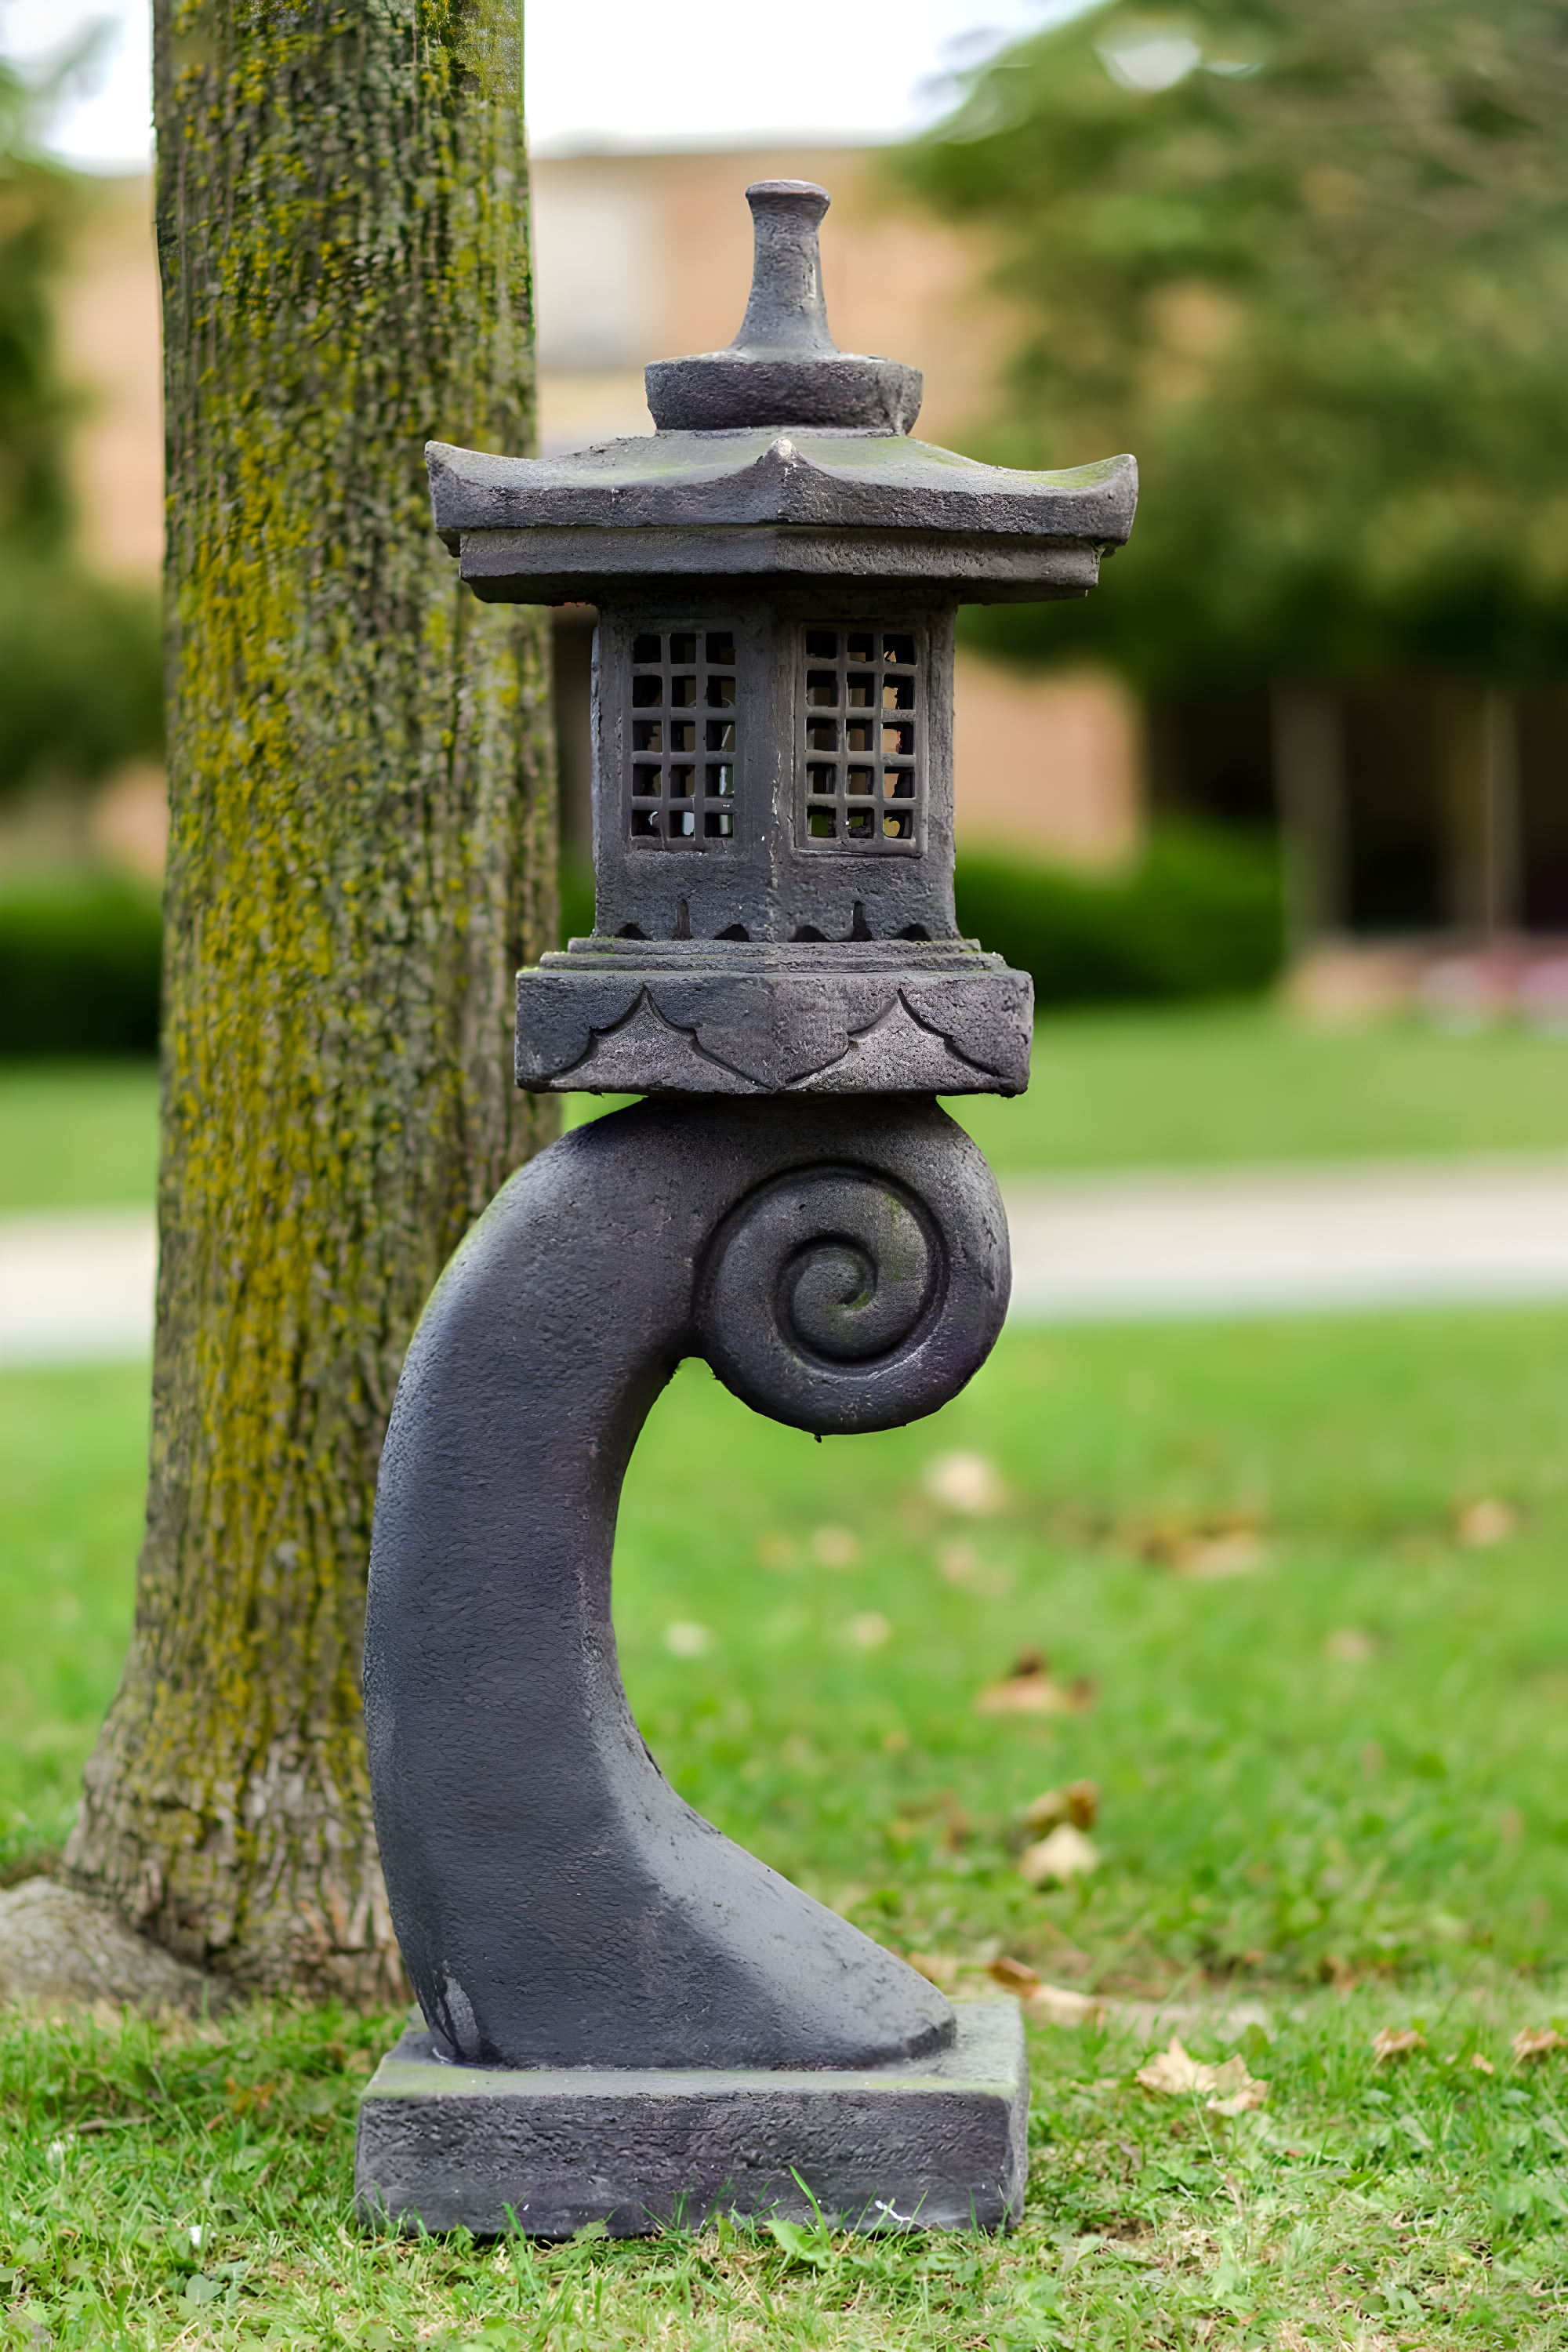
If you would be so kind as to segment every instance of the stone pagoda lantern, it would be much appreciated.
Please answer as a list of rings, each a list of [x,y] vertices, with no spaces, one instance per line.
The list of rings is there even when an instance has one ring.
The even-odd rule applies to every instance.
[[[594,693],[595,932],[518,976],[517,1075],[526,1088],[630,1092],[649,1098],[566,1136],[508,1181],[443,1276],[412,1344],[389,1426],[377,1502],[366,1639],[366,1716],[378,1831],[393,1917],[423,2012],[365,2095],[357,2167],[361,2210],[408,2227],[637,2231],[722,2210],[883,2226],[1004,2226],[1022,2200],[1026,2074],[1013,2003],[951,2004],[921,1976],[702,1822],[666,1783],[629,1716],[615,1656],[609,1570],[621,1480],[648,1408],[683,1355],[700,1354],[745,1403],[817,1435],[890,1428],[938,1409],[983,1363],[1003,1322],[1009,1282],[1005,1223],[990,1171],[934,1097],[1026,1087],[1032,1011],[1030,982],[957,933],[953,907],[952,641],[958,604],[1080,596],[1132,524],[1136,472],[1129,457],[1053,475],[999,470],[910,439],[921,379],[900,362],[838,352],[827,329],[816,236],[828,195],[807,183],[752,186],[757,260],[747,315],[731,349],[648,367],[653,436],[545,460],[429,446],[436,525],[481,599],[597,605]]]

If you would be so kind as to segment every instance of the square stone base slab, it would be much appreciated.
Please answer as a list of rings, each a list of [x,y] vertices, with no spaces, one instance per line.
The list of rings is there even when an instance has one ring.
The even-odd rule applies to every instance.
[[[439,2062],[423,2026],[411,2026],[366,2086],[359,2113],[355,2210],[366,2224],[436,2232],[464,2225],[477,2234],[523,2233],[555,2240],[598,2222],[614,2237],[651,2233],[665,2226],[695,2228],[718,2212],[810,2222],[813,2199],[832,2225],[855,2229],[1003,2229],[1018,2219],[1026,2184],[1028,2081],[1020,2011],[1011,2000],[958,2004],[955,2044],[931,2060],[852,2072],[584,2069],[490,2071]]]

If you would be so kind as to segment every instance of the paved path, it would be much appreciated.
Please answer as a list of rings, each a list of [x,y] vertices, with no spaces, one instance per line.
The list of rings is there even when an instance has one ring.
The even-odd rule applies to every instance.
[[[140,1359],[150,1353],[157,1248],[151,1213],[126,1210],[63,1212],[0,1218],[0,1363],[88,1362]]]
[[[1014,1241],[1014,1319],[1035,1322],[1342,1310],[1381,1307],[1568,1300],[1568,1160],[1519,1160],[1166,1173],[1009,1181],[1004,1187]],[[155,1251],[151,1217],[136,1212],[70,1212],[0,1220],[0,1361],[16,1364],[140,1359],[150,1349]]]
[[[1012,1181],[1004,1187],[1014,1243],[1014,1318],[1036,1321],[1341,1310],[1383,1307],[1568,1299],[1568,1160],[1138,1174],[1079,1180]]]

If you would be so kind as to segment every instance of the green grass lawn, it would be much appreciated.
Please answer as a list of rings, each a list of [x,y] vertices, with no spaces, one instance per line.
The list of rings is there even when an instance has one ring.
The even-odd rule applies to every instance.
[[[1404,2346],[1560,2343],[1568,2123],[1563,2058],[1517,2064],[1509,2036],[1560,2015],[1568,1901],[1568,1599],[1563,1578],[1568,1315],[1545,1311],[1008,1334],[967,1394],[916,1429],[821,1446],[749,1414],[694,1365],[667,1391],[632,1468],[617,1556],[617,1622],[632,1702],[661,1762],[709,1815],[897,1948],[963,1962],[1007,1952],[1076,1987],[1212,2000],[1226,1986],[1264,2004],[1242,2047],[1268,2103],[1235,2120],[1138,2085],[1148,2042],[1130,2027],[1037,2033],[1032,2188],[1025,2229],[1005,2244],[876,2245],[720,2230],[697,2242],[539,2250],[363,2242],[345,2227],[353,2098],[395,2021],[255,2013],[200,2031],[100,2022],[0,2028],[0,2103],[14,2155],[0,2184],[13,2341],[98,2344],[866,2346]],[[34,1825],[56,1822],[110,1688],[128,1606],[142,1403],[136,1374],[57,1371],[7,1383],[0,1427],[13,1430],[0,1630],[47,1738],[7,1741],[7,1798]],[[1072,1890],[1036,1891],[1017,1873],[1026,1805],[1049,1785],[1098,1780],[1100,1867]],[[1047,1650],[1058,1682],[1093,1681],[1093,1704],[1071,1716],[983,1715],[973,1701],[1026,1647]],[[958,1451],[992,1465],[992,1509],[962,1513],[931,1491],[932,1464]],[[1379,2066],[1372,2032],[1416,2022],[1426,2046]],[[74,1659],[66,1629],[97,1621],[100,1635]]]
[[[74,1809],[83,1763],[118,1677],[131,1627],[135,1560],[141,1535],[147,1467],[148,1374],[140,1365],[0,1373],[0,1864],[61,1843]]]
[[[248,2012],[210,2027],[0,2021],[0,2343],[752,2347],[1311,2347],[1556,2346],[1564,2335],[1568,2053],[1516,2063],[1510,2037],[1568,2010],[1568,1312],[1541,1310],[1010,1331],[967,1393],[914,1429],[823,1445],[752,1416],[694,1364],[665,1392],[631,1469],[616,1557],[617,1628],[632,1704],[660,1762],[709,1817],[898,1948],[960,1964],[1011,1954],[1052,1980],[1112,1995],[1260,2001],[1243,2049],[1268,2102],[1234,2119],[1137,2084],[1147,2043],[1121,2013],[1103,2031],[1039,2031],[1026,2225],[1008,2242],[869,2243],[721,2230],[699,2240],[537,2250],[359,2241],[345,2226],[353,2097],[393,2020]],[[980,1106],[976,1127],[1028,1114],[1018,1166],[1307,1156],[1325,1128],[1342,1153],[1560,1146],[1563,1048],[1524,1038],[1441,1039],[1393,1031],[1331,1040],[1230,1015],[1054,1025],[1030,1104]],[[10,1853],[58,1840],[128,1628],[145,1430],[145,1372],[121,1368],[13,1374],[0,1381],[0,1797]],[[1046,1789],[1086,1778],[1100,1784],[1099,1866],[1069,1888],[1035,1889],[1018,1872],[1026,1806]],[[90,1140],[93,1118],[135,1131],[130,1080],[83,1113],[59,1081],[52,1166],[132,1169],[136,1150]],[[975,1696],[1032,1649],[1088,1704],[1068,1714],[980,1712]],[[1379,2065],[1373,2032],[1415,2021],[1424,2044]],[[42,1205],[15,1143],[6,1206]],[[940,1464],[968,1454],[971,1510]]]
[[[725,1829],[900,1946],[961,1952],[998,1942],[1052,1974],[1119,1989],[1159,1989],[1193,1966],[1290,1982],[1426,1963],[1544,1967],[1568,1946],[1568,1314],[1503,1312],[1008,1333],[970,1390],[937,1417],[900,1433],[822,1444],[751,1414],[695,1363],[665,1393],[632,1465],[617,1554],[617,1627],[633,1707],[677,1785]],[[142,1377],[131,1368],[14,1374],[0,1390],[5,1509],[0,1592],[1,1786],[14,1847],[55,1833],[112,1684],[129,1619],[145,1414]],[[1047,1787],[1087,1777],[1102,1786],[1101,1867],[1076,1890],[1037,1894],[1016,1873],[1025,1807]],[[1078,1714],[984,1716],[973,1700],[1029,1648],[1046,1652],[1058,1684],[1093,1683],[1094,1703]],[[983,1455],[1003,1491],[994,1512],[963,1515],[928,1491],[931,1465],[953,1451]],[[1499,1543],[1461,1541],[1461,1515],[1489,1501],[1517,1521]]]
[[[1180,1013],[1111,1013],[1053,1019],[1037,1029],[1029,1092],[1014,1101],[975,1097],[952,1106],[1000,1173],[1144,1164],[1176,1165],[1568,1150],[1568,1041],[1505,1026],[1458,1036],[1413,1020],[1383,1022],[1348,1030],[1310,1027],[1267,1008]]]
[[[574,2352],[646,2345],[712,2352],[808,2347],[847,2352],[1080,2352],[1138,2347],[1431,2352],[1455,2346],[1542,2351],[1563,2341],[1563,2060],[1516,2063],[1510,2036],[1543,2012],[1539,1994],[1508,2001],[1432,1989],[1397,2000],[1380,1991],[1311,1996],[1246,2036],[1245,2062],[1269,2090],[1263,2108],[1229,2119],[1195,2098],[1157,2098],[1135,2081],[1144,2045],[1123,2032],[1037,2034],[1027,2218],[1008,2240],[833,2238],[819,2231],[735,2228],[615,2244],[591,2235],[560,2247],[363,2238],[346,2223],[354,2099],[395,2020],[256,2012],[196,2031],[84,2019],[54,2026],[0,2023],[0,2106],[7,2124],[0,2341],[29,2347],[273,2346]],[[1425,2046],[1380,2066],[1370,2045],[1374,2030],[1417,2023]]]
[[[986,1097],[956,1097],[948,1104],[1001,1174],[1065,1172],[1142,1165],[1172,1167],[1568,1150],[1568,1041],[1507,1026],[1458,1035],[1414,1020],[1384,1021],[1352,1029],[1313,1028],[1268,1007],[1057,1015],[1037,1028],[1029,1092],[1013,1100]],[[567,1098],[569,1124],[613,1105],[578,1096]]]
[[[617,1619],[633,1707],[679,1787],[731,1833],[900,1946],[962,1950],[998,1940],[1052,1976],[1155,1990],[1189,1966],[1299,1982],[1427,1960],[1541,1967],[1568,1949],[1568,1315],[1512,1313],[1008,1333],[968,1391],[938,1417],[900,1433],[822,1445],[751,1416],[700,1366],[689,1366],[661,1402],[632,1465],[618,1557]],[[1074,1891],[1037,1895],[1016,1873],[1025,1808],[1046,1789],[1087,1777],[1101,1785],[1101,1868]],[[974,1696],[1030,1648],[1046,1653],[1058,1685],[1095,1685],[1087,1711],[1049,1717],[979,1715]],[[931,1465],[955,1450],[992,1462],[1006,1498],[990,1516],[961,1516],[927,1490]],[[1461,1515],[1486,1499],[1518,1516],[1508,1539],[1481,1547],[1459,1539]],[[692,1509],[691,1465],[701,1464],[702,1509]]]
[[[1458,1037],[1413,1021],[1384,1022],[1352,1030],[1311,1029],[1268,1008],[1112,1013],[1057,1017],[1038,1029],[1030,1093],[1012,1102],[973,1097],[952,1106],[1001,1172],[1114,1167],[1568,1150],[1568,1042],[1504,1026]],[[0,1065],[0,1213],[50,1206],[128,1204],[152,1197],[156,1159],[156,1074],[149,1065]],[[589,1097],[567,1097],[569,1121],[609,1106]]]
[[[153,1200],[158,1154],[158,1078],[151,1064],[121,1060],[97,1063],[0,1064],[0,1213],[54,1208],[133,1206]]]

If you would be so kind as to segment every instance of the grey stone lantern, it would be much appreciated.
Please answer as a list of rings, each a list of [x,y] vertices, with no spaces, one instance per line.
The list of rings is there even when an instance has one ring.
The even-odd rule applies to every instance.
[[[756,230],[755,276],[745,320],[730,350],[649,366],[647,394],[658,433],[556,458],[523,461],[433,444],[428,453],[437,526],[481,598],[597,604],[594,706],[595,931],[521,977],[517,1076],[525,1087],[652,1092],[1019,1091],[1027,1082],[1029,982],[957,935],[953,901],[952,646],[958,604],[1080,596],[1096,583],[1100,556],[1129,535],[1137,484],[1131,457],[1053,475],[1005,471],[910,439],[922,379],[899,362],[839,352],[827,329],[816,236],[828,195],[812,184],[771,181],[747,189]]]
[[[421,2012],[367,2089],[355,2176],[362,2212],[406,2228],[635,2232],[727,2210],[883,2228],[1006,2226],[1023,2197],[1027,2074],[1014,2003],[951,2004],[926,1979],[704,1822],[669,1787],[629,1714],[616,1657],[610,1571],[620,1485],[649,1407],[682,1357],[700,1354],[744,1404],[817,1437],[892,1428],[939,1409],[984,1362],[1007,1309],[1006,1222],[990,1170],[935,1096],[1026,1084],[1030,983],[955,931],[952,888],[952,633],[959,603],[1080,595],[1132,520],[1131,459],[1049,476],[997,470],[910,439],[921,379],[900,362],[837,352],[826,324],[815,236],[827,196],[805,183],[752,187],[758,256],[750,307],[734,346],[647,371],[656,436],[537,462],[430,446],[436,523],[482,598],[595,604],[595,934],[519,975],[517,1076],[524,1087],[628,1091],[647,1097],[563,1137],[509,1180],[446,1268],[408,1350],[381,1461],[367,1610],[364,1707],[378,1838],[393,1917]]]

